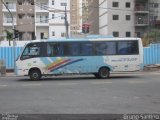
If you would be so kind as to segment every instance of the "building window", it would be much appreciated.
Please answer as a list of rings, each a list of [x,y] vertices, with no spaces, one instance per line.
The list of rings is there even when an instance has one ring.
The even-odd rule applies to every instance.
[[[52,19],[56,18],[55,17],[54,13],[53,15],[52,13]]]
[[[65,16],[63,15],[62,14],[61,19],[65,19]]]
[[[52,5],[56,4],[55,3],[55,2],[56,1],[52,0]]]
[[[126,37],[131,37],[131,32],[126,32]]]
[[[55,32],[53,30],[52,32],[52,36],[55,36]]]
[[[119,7],[119,3],[117,2],[113,2],[112,5],[112,7]]]
[[[20,5],[22,5],[22,2],[20,1],[17,3]]]
[[[61,3],[61,6],[67,6],[67,3]]]
[[[136,32],[135,35],[137,37],[141,37],[141,33],[140,32]]]
[[[40,38],[43,39],[44,39],[44,33],[40,33]]]
[[[115,37],[119,37],[119,32],[115,31],[114,33],[113,31],[113,36]]]
[[[31,3],[31,5],[34,5],[34,1],[32,0]]]
[[[126,2],[126,8],[130,8],[131,6],[130,2]]]
[[[150,7],[153,8],[158,8],[159,7],[158,3],[150,3]]]
[[[126,15],[126,19],[128,22],[131,18],[131,16],[130,15]]]
[[[61,37],[65,37],[65,33],[63,31],[61,34]]]
[[[113,15],[112,18],[114,20],[119,20],[119,15]]]

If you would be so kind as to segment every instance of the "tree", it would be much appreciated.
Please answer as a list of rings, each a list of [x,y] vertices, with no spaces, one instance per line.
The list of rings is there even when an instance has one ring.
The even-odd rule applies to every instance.
[[[6,37],[9,42],[9,46],[11,46],[11,40],[13,40],[13,33],[7,30],[5,30],[7,37]]]
[[[160,31],[157,29],[152,29],[151,31],[144,36],[144,38],[142,38],[143,44],[145,46],[149,45],[151,43],[155,43],[160,42]]]

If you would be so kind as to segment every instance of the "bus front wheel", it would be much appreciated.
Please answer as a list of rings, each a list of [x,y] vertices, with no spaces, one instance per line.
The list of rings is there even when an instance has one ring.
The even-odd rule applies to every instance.
[[[29,74],[31,80],[40,80],[41,78],[41,74],[40,70],[36,69],[32,70],[31,70]]]
[[[103,79],[108,78],[109,78],[110,74],[110,72],[108,68],[107,67],[104,67],[100,68],[100,69],[98,73],[98,76]]]

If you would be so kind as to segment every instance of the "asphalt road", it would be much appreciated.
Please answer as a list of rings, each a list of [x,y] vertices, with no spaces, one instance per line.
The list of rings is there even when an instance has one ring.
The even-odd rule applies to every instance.
[[[111,79],[97,79],[92,76],[65,76],[57,77],[45,78],[40,81],[31,81],[26,77],[0,77],[0,113],[7,113],[5,112],[14,113],[21,113],[28,114],[33,113],[31,114],[38,113],[45,113],[49,114],[50,113],[58,114],[71,113],[69,114],[76,113],[80,114],[99,113],[145,113],[160,113],[160,72],[140,72],[142,73],[126,74],[112,74]]]

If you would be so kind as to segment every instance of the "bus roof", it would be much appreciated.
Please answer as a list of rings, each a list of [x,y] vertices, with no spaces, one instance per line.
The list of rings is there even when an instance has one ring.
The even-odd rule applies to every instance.
[[[60,38],[48,39],[38,40],[34,40],[28,43],[41,42],[66,42],[79,41],[79,42],[82,41],[111,41],[126,40],[142,40],[139,38],[123,38],[109,37],[111,38],[107,37],[100,37],[96,38],[98,37],[92,38],[94,37],[91,37],[87,38],[67,38],[69,39],[64,38]]]

